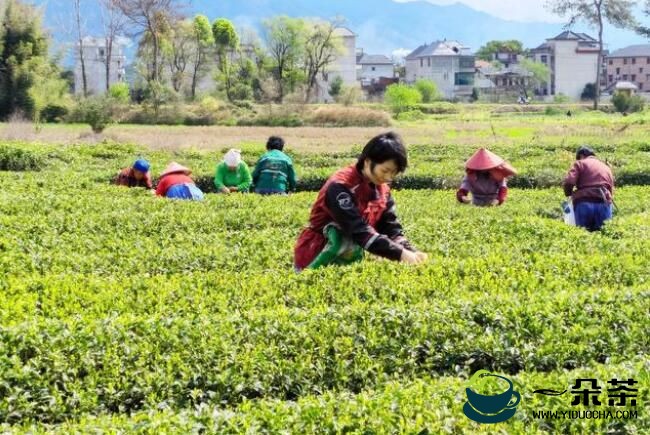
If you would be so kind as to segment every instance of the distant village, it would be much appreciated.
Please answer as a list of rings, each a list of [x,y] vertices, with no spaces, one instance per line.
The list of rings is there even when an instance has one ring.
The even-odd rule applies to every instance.
[[[519,65],[524,55],[507,51],[495,52],[491,61],[478,60],[471,48],[456,40],[440,40],[423,44],[412,51],[402,60],[389,57],[386,53],[368,53],[357,45],[357,34],[345,27],[338,27],[334,34],[340,39],[344,48],[333,63],[318,78],[317,91],[313,97],[316,102],[326,103],[334,101],[329,92],[331,82],[339,76],[345,86],[359,87],[367,100],[380,99],[387,86],[400,82],[410,84],[420,79],[433,80],[444,99],[455,101],[469,100],[474,91],[497,102],[504,97],[515,98],[528,83],[531,74]],[[549,102],[557,96],[563,96],[572,101],[579,101],[587,85],[596,82],[596,66],[598,62],[598,40],[585,33],[564,31],[528,51],[526,57],[547,66],[550,72],[549,80],[534,87],[532,98]],[[600,86],[603,96],[611,95],[615,91],[644,95],[650,93],[650,44],[629,46],[612,52],[603,51]],[[88,93],[101,95],[106,89],[106,51],[103,38],[86,37],[83,41]],[[123,42],[116,42],[111,53],[110,84],[127,81],[126,67],[129,63]],[[82,72],[77,54],[75,69],[75,93],[81,93]],[[203,90],[214,86],[210,77],[205,77],[199,85]],[[254,50],[243,47],[241,55],[255,57]]]

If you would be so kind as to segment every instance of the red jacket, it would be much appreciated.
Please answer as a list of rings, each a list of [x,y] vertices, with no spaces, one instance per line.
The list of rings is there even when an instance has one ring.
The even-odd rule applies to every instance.
[[[322,230],[328,223],[336,223],[344,235],[371,253],[393,260],[400,260],[403,249],[415,250],[404,237],[401,225],[395,215],[395,204],[388,185],[374,186],[357,170],[354,164],[333,174],[321,189],[311,211],[309,226],[301,234],[296,244],[294,262],[297,269],[303,269],[309,265],[327,243]]]
[[[159,181],[156,190],[156,195],[161,196],[166,196],[168,190],[173,186],[179,184],[194,184],[194,182],[189,176],[182,173],[173,173],[163,176]]]
[[[152,189],[152,182],[150,176],[150,172],[146,172],[144,176],[141,180],[136,180],[133,168],[124,168],[118,175],[115,181],[115,184],[123,186],[134,187],[144,187],[148,189]]]

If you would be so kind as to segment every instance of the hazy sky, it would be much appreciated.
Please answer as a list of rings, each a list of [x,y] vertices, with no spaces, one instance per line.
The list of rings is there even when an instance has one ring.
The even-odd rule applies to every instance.
[[[503,19],[518,21],[554,22],[555,23],[564,21],[563,19],[547,11],[544,7],[547,0],[424,0],[434,4],[447,5],[457,3],[462,3],[473,8],[490,14]],[[394,0],[398,2],[417,1],[415,0]]]

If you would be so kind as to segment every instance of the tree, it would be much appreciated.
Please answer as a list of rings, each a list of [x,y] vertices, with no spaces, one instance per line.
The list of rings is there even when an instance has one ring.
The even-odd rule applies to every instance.
[[[414,86],[422,96],[422,103],[429,103],[433,101],[438,98],[438,90],[436,85],[433,81],[424,79],[420,79],[416,81]]]
[[[324,72],[328,65],[332,64],[336,59],[337,55],[342,52],[343,48],[340,40],[334,33],[336,29],[340,24],[340,20],[330,22],[326,22],[312,21],[307,23],[304,47],[304,68],[307,84],[305,101],[309,102],[312,92],[317,87],[317,78],[318,74]]]
[[[387,87],[385,95],[385,100],[395,114],[398,115],[403,112],[412,108],[422,101],[422,97],[418,90],[412,87],[402,84],[394,84]]]
[[[113,0],[115,7],[137,28],[137,33],[146,35],[151,45],[151,66],[147,80],[156,82],[160,80],[161,70],[160,66],[161,52],[161,40],[168,31],[169,25],[178,15],[177,11],[181,10],[181,4],[180,0]]]
[[[82,81],[83,91],[83,95],[85,98],[88,94],[85,61],[84,49],[83,40],[84,26],[81,18],[80,5],[80,0],[74,0],[73,5],[75,17],[75,21],[77,33],[77,40],[79,60],[81,68]]]
[[[306,31],[304,20],[292,18],[285,16],[278,16],[263,22],[265,33],[266,44],[273,62],[273,69],[278,88],[278,102],[282,102],[288,87],[291,92],[299,80],[300,82],[301,77],[298,71],[305,45]]]
[[[636,32],[648,38],[650,38],[650,27],[641,25],[637,25],[635,31],[636,29]],[[644,15],[649,16],[650,18],[650,0],[646,0],[645,2],[643,11]]]
[[[548,0],[548,6],[552,12],[560,16],[569,18],[567,27],[571,27],[578,21],[583,21],[598,30],[598,60],[596,66],[596,94],[594,100],[594,109],[598,108],[600,93],[600,80],[602,64],[603,40],[603,31],[605,20],[617,28],[632,28],[636,27],[636,21],[634,17],[632,9],[635,4],[635,1],[625,0]]]
[[[476,52],[476,58],[481,60],[488,61],[494,60],[494,54],[501,52],[507,52],[515,54],[523,54],[524,52],[522,41],[514,40],[492,40],[487,43]]]
[[[187,20],[183,20],[176,23],[171,30],[169,39],[163,39],[162,42],[164,55],[168,62],[171,74],[172,86],[175,92],[179,92],[181,89],[185,80],[185,72],[189,63],[195,58],[197,49],[193,21]]]
[[[537,62],[530,59],[523,59],[518,63],[522,71],[528,73],[527,77],[520,82],[521,91],[528,100],[528,91],[534,88],[538,88],[543,84],[549,82],[551,72],[548,66],[540,62]]]
[[[104,60],[106,77],[106,90],[109,91],[110,87],[110,82],[111,64],[114,45],[117,39],[124,30],[125,30],[126,18],[115,4],[115,0],[100,0],[100,7],[105,44],[106,56]]]
[[[219,18],[213,24],[212,31],[217,51],[218,65],[220,73],[220,80],[223,84],[229,101],[233,101],[233,96],[231,91],[235,83],[234,82],[236,72],[234,63],[232,58],[233,54],[237,49],[239,45],[239,38],[232,22],[224,18]]]
[[[595,98],[596,94],[596,87],[594,83],[587,83],[585,86],[581,95],[581,99],[584,100],[592,100]]]
[[[203,15],[198,15],[194,18],[193,25],[193,32],[196,48],[192,71],[191,92],[191,96],[194,101],[196,95],[196,89],[198,81],[205,72],[205,66],[210,48],[214,46],[214,37],[208,18]]]
[[[48,57],[48,39],[41,27],[40,17],[34,7],[16,0],[7,0],[2,27],[0,31],[0,118],[5,119],[16,111],[21,112],[36,121],[40,121],[40,114],[44,107],[61,104],[67,95],[68,84],[61,77],[59,69]]]

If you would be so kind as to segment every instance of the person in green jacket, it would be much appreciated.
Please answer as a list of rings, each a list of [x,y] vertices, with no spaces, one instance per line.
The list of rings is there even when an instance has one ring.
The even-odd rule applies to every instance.
[[[260,194],[282,194],[286,195],[290,190],[294,190],[296,186],[296,178],[291,158],[282,152],[285,142],[281,137],[271,136],[268,140],[266,146],[267,152],[259,159],[253,172],[253,176],[254,192]]]
[[[248,192],[252,182],[250,171],[246,163],[241,160],[241,151],[237,149],[231,149],[224,155],[224,160],[217,165],[214,181],[217,192],[228,194],[234,192]]]

